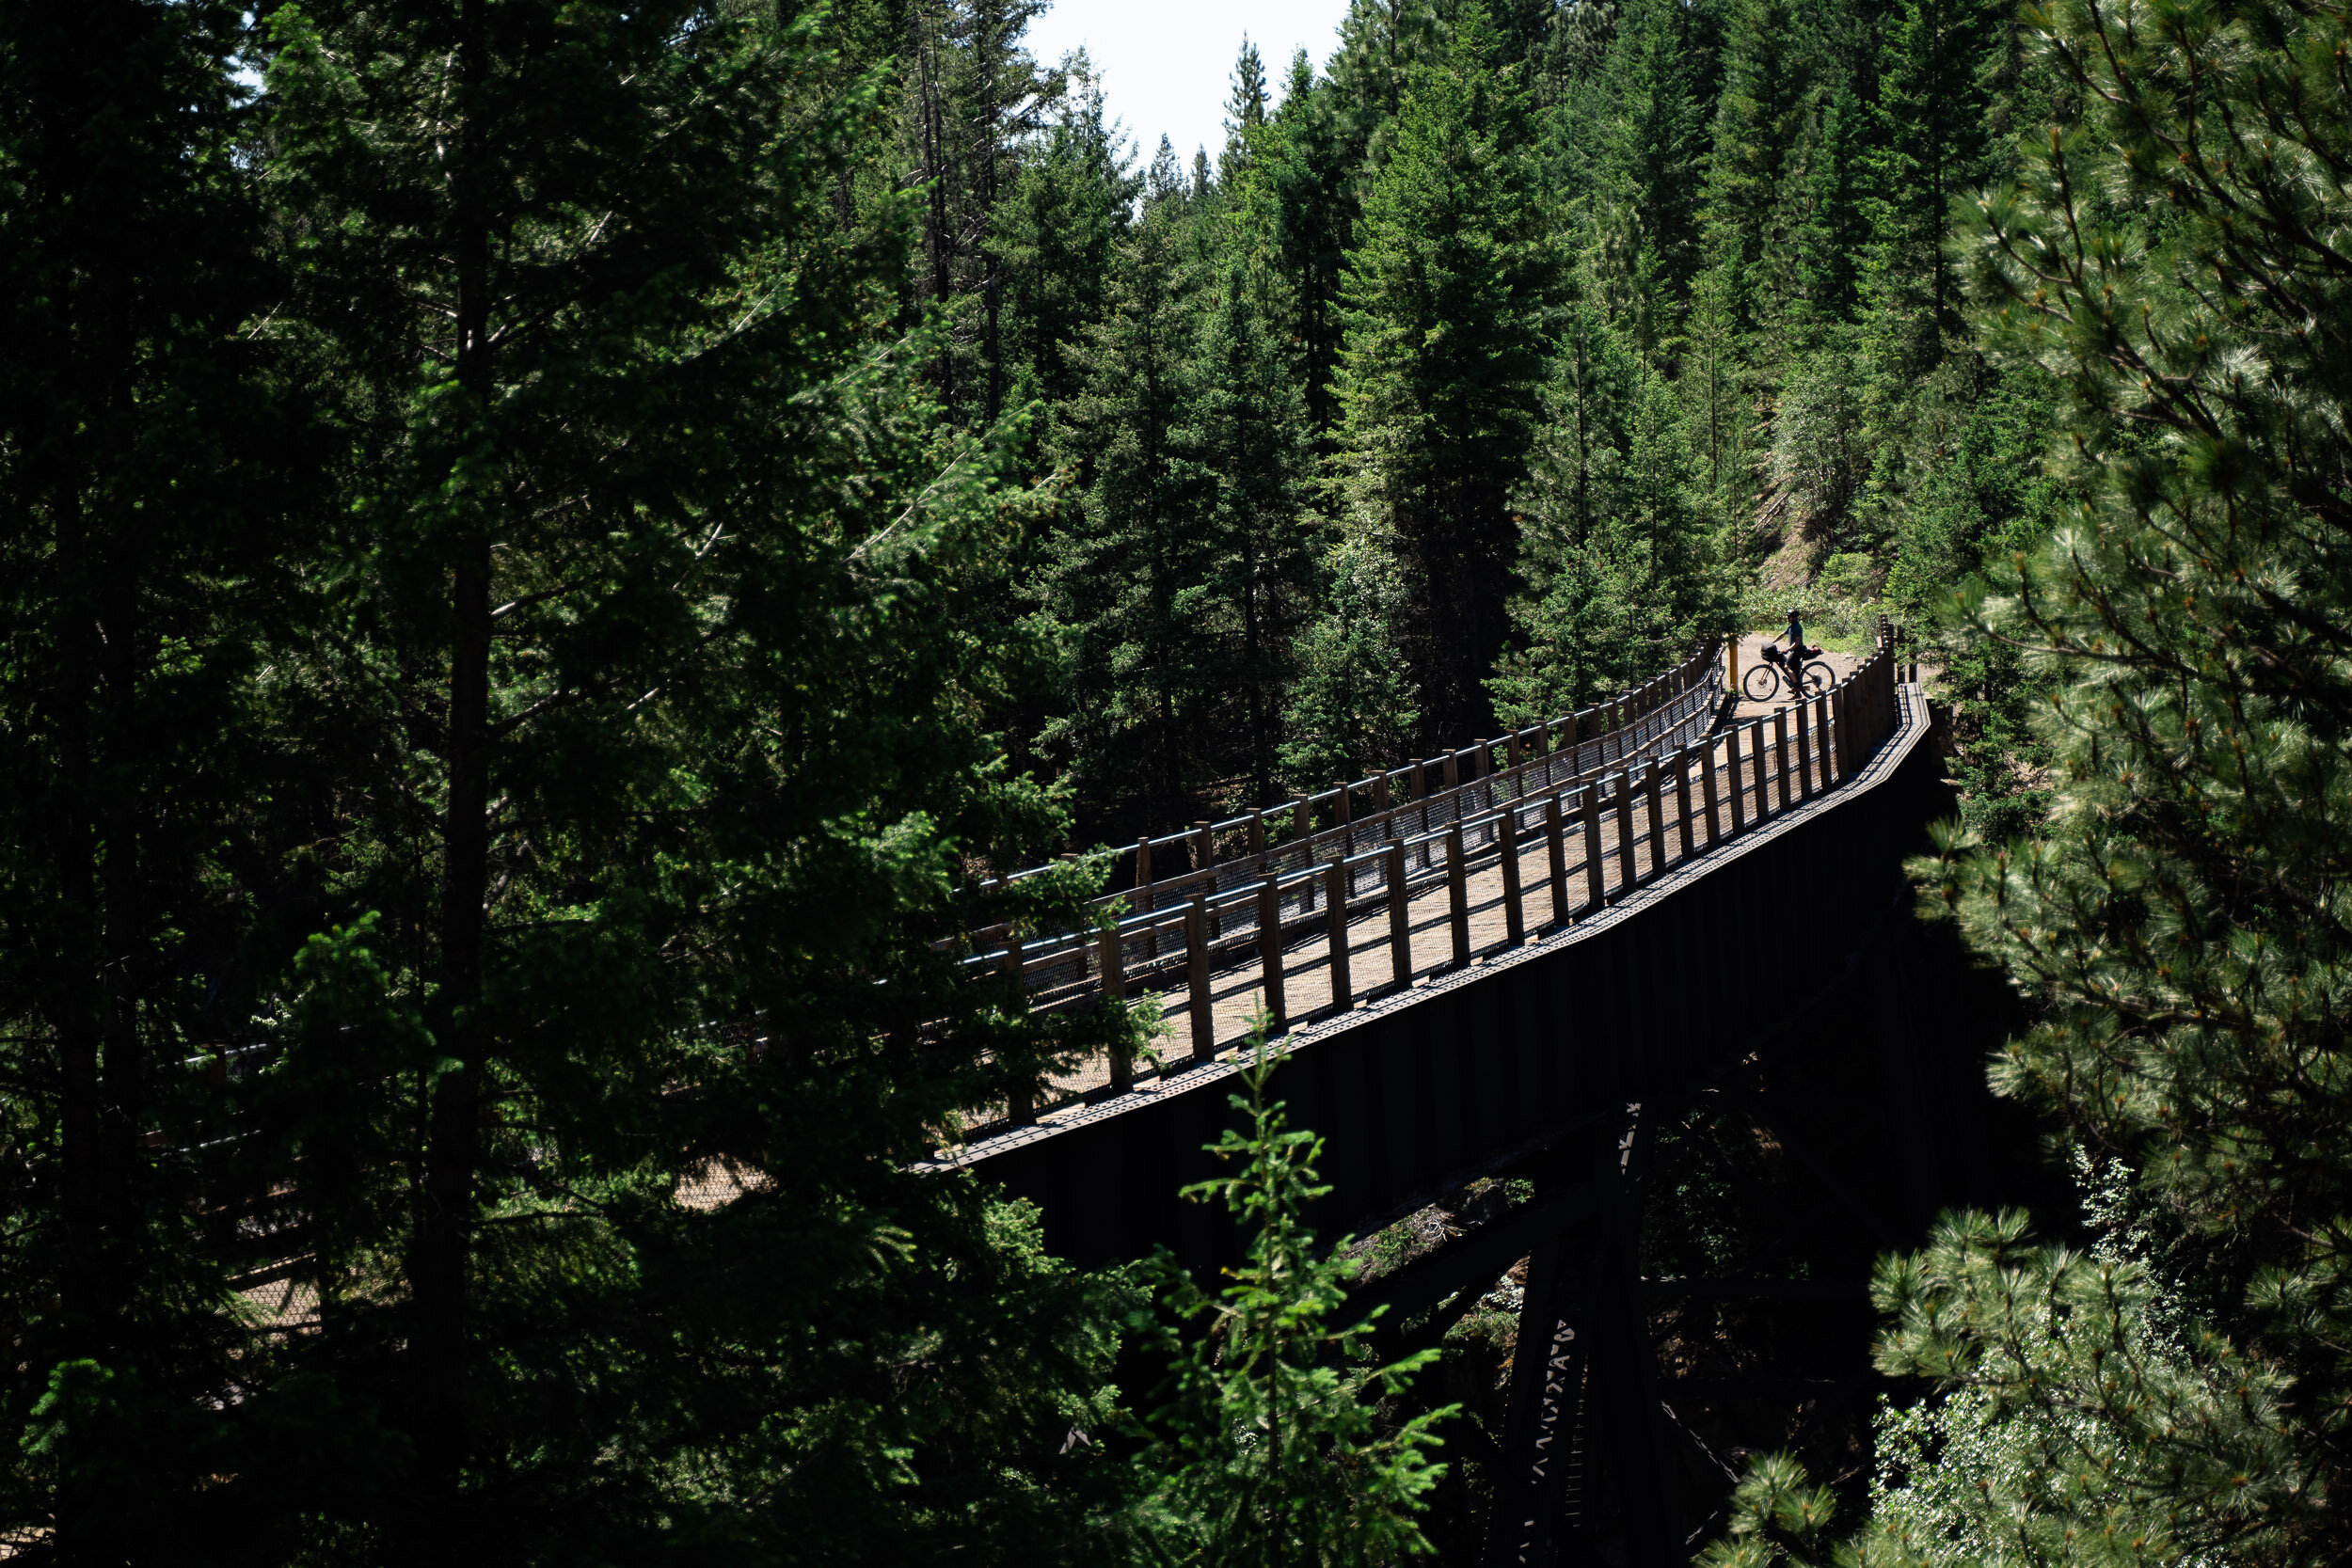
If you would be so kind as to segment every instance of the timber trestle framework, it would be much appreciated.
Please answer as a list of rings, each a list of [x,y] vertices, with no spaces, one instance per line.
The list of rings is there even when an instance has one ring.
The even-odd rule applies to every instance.
[[[1934,1021],[1832,1025],[1821,1008],[1895,1020],[1906,979],[1882,974],[1907,928],[1900,864],[1944,801],[1916,675],[1884,626],[1879,650],[1832,691],[1715,733],[1671,733],[1666,745],[1589,771],[1495,773],[1496,793],[1425,832],[1390,816],[1386,837],[1305,873],[1275,870],[1098,932],[1085,971],[1022,964],[1035,1006],[1158,989],[1190,1022],[1191,1054],[1123,1084],[1105,1083],[940,1156],[1039,1206],[1048,1250],[1086,1267],[1168,1248],[1202,1271],[1232,1261],[1241,1243],[1222,1217],[1176,1195],[1216,1168],[1202,1148],[1232,1122],[1229,1084],[1250,1006],[1288,1005],[1275,1091],[1325,1143],[1317,1230],[1363,1234],[1492,1178],[1533,1178],[1535,1197],[1359,1291],[1357,1306],[1388,1305],[1385,1352],[1431,1346],[1477,1312],[1513,1314],[1517,1349],[1493,1404],[1448,1426],[1450,1451],[1483,1476],[1472,1536],[1443,1544],[1446,1561],[1682,1563],[1719,1522],[1739,1451],[1867,1422],[1868,1247],[1899,1244],[1878,1193],[1841,1172],[1838,1138],[1869,1144],[1879,1171],[1918,1164],[1963,1111],[1905,1055]],[[1863,1215],[1857,1259],[1747,1262],[1661,1275],[1645,1239],[1689,1186],[1681,1166],[1708,1146],[1748,1159],[1761,1146],[1817,1186],[1808,1203]],[[1794,1062],[1842,1028],[1879,1056],[1802,1070]],[[1834,1339],[1854,1352],[1847,1374],[1772,1360]],[[1745,1324],[1724,1350],[1696,1327],[1709,1311]],[[1914,1215],[1942,1189],[1919,1176],[1903,1209]],[[1154,928],[1184,946],[1153,958],[1137,939]],[[1456,1384],[1429,1393],[1432,1405],[1475,1392]],[[1301,894],[1267,911],[1264,889]]]
[[[1135,860],[1148,879],[1154,847],[1184,842],[1200,868],[1105,897],[1131,907],[1100,928],[1020,939],[1001,925],[974,933],[971,964],[1017,975],[1022,1005],[1041,1010],[1097,1006],[1102,1000],[1154,996],[1180,1037],[1176,1060],[1089,1062],[1050,1083],[1043,1102],[1018,1102],[976,1116],[977,1130],[1030,1124],[1062,1107],[1126,1094],[1152,1075],[1214,1060],[1244,1042],[1262,1010],[1274,1036],[1474,966],[1485,954],[1595,918],[1633,892],[1831,791],[1863,767],[1896,723],[1897,654],[1890,641],[1839,685],[1746,723],[1722,729],[1724,651],[1711,645],[1622,702],[1468,749],[1441,760],[1441,788],[1422,787],[1431,767],[1422,763],[1292,803],[1293,824],[1327,804],[1333,824],[1269,846],[1265,811],[1138,846]],[[1358,818],[1350,799],[1368,794],[1373,810]],[[1218,844],[1235,840],[1241,852],[1220,860]],[[1502,752],[1501,768],[1486,771],[1488,752]],[[1627,722],[1590,734],[1613,713]]]

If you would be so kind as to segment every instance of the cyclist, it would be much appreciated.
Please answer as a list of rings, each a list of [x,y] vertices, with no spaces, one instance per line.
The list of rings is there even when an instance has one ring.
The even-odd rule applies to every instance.
[[[1784,678],[1792,696],[1800,699],[1803,695],[1802,673],[1804,662],[1808,654],[1819,653],[1819,649],[1807,649],[1799,611],[1792,608],[1788,613],[1785,635],[1788,647],[1786,654],[1768,640],[1759,650],[1764,662],[1775,667]]]

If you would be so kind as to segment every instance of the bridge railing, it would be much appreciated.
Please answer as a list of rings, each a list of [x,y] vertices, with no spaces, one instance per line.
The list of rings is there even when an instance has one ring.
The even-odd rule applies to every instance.
[[[1131,884],[1095,900],[1095,907],[1144,911],[1181,907],[1203,893],[1223,893],[1352,855],[1364,845],[1385,843],[1401,823],[1424,835],[1467,814],[1492,810],[1497,801],[1687,741],[1712,725],[1723,693],[1724,646],[1710,641],[1676,667],[1608,702],[1491,739],[1218,821],[1200,820],[1188,831],[1140,840],[1113,869]],[[973,930],[966,941],[984,954],[1009,941],[1010,927],[1001,922]],[[1314,907],[1311,888],[1285,890],[1284,899]],[[1040,875],[1041,867],[1015,873],[1007,882]]]
[[[1143,1073],[1210,1060],[1243,1038],[1261,1006],[1278,1033],[1515,947],[1532,936],[1588,920],[1634,891],[1851,779],[1899,726],[1902,651],[1883,626],[1879,649],[1833,689],[1717,731],[1713,700],[1677,717],[1677,701],[1659,705],[1647,755],[1629,738],[1623,757],[1579,769],[1592,753],[1565,748],[1304,840],[1318,853],[1250,855],[1222,875],[1174,879],[1179,895],[1120,913],[1104,927],[999,943],[967,961],[1002,970],[1029,1007],[1054,1010],[1152,994],[1184,1036],[1177,1061],[1140,1063]],[[1096,1061],[1054,1080],[1045,1098],[1058,1102],[1132,1088],[1138,1064]],[[1035,1119],[1039,1106],[1016,1102],[993,1114],[1015,1123]]]

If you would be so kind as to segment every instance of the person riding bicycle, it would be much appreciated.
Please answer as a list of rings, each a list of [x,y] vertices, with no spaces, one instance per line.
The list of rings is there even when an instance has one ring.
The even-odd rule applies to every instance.
[[[1799,610],[1792,607],[1788,615],[1785,634],[1788,646],[1785,656],[1787,666],[1792,675],[1801,670],[1806,658],[1821,651],[1817,648],[1808,648],[1804,642],[1804,630]]]
[[[1803,667],[1806,658],[1819,654],[1821,650],[1805,645],[1800,612],[1793,608],[1788,611],[1785,635],[1787,649],[1785,653],[1768,641],[1760,650],[1767,663],[1778,665],[1793,694],[1803,694]]]

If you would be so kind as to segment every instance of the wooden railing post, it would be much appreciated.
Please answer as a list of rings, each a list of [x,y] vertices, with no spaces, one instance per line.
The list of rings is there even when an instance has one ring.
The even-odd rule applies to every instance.
[[[1425,760],[1417,760],[1412,763],[1410,770],[1410,794],[1415,801],[1425,800],[1428,794]]]
[[[1833,767],[1830,699],[1827,691],[1816,695],[1813,701],[1816,769],[1820,787],[1825,790],[1831,784]]]
[[[1705,847],[1711,850],[1720,840],[1722,833],[1717,816],[1719,802],[1715,770],[1715,747],[1712,736],[1702,738],[1699,748],[1702,797],[1706,832]]]
[[[1125,979],[1121,936],[1115,927],[1098,933],[1097,949],[1101,993],[1105,1006],[1122,1006],[1125,998]],[[1109,1062],[1109,1085],[1113,1093],[1125,1093],[1133,1087],[1134,1063],[1133,1056],[1122,1049],[1114,1051]]]
[[[1499,832],[1499,861],[1502,876],[1507,941],[1515,947],[1525,941],[1525,928],[1517,838],[1517,805],[1503,804]]]
[[[1204,819],[1196,819],[1193,832],[1193,871],[1208,870],[1215,862],[1212,823]]]
[[[1786,811],[1790,801],[1788,784],[1788,708],[1784,706],[1775,710],[1772,716],[1773,740],[1773,771],[1776,790],[1775,799],[1775,811]]]
[[[1649,764],[1645,779],[1645,797],[1650,851],[1650,875],[1654,879],[1664,868],[1667,854],[1661,800],[1661,760],[1653,758]]]
[[[1750,745],[1751,769],[1756,796],[1754,821],[1760,825],[1772,816],[1769,784],[1769,757],[1764,721],[1758,719],[1750,727]]]
[[[1387,843],[1384,863],[1393,983],[1400,990],[1411,985],[1410,913],[1404,846],[1402,840],[1392,835]]]
[[[1459,766],[1459,752],[1449,752],[1441,759],[1441,788],[1450,791],[1457,787],[1460,782]]]
[[[1726,734],[1726,774],[1731,828],[1731,836],[1736,837],[1746,830],[1746,816],[1743,782],[1741,776],[1742,753],[1740,726],[1735,725]]]
[[[1352,822],[1352,792],[1349,784],[1344,779],[1335,782],[1334,827],[1344,827]]]
[[[1795,779],[1801,800],[1810,800],[1816,792],[1808,765],[1812,754],[1811,736],[1808,721],[1808,704],[1801,698],[1793,705],[1795,727]]]
[[[1187,965],[1191,1054],[1195,1061],[1209,1061],[1216,1056],[1215,1022],[1211,1005],[1209,945],[1206,897],[1197,893],[1185,908],[1184,926]]]
[[[1523,759],[1521,734],[1515,729],[1505,736],[1506,750],[1506,766],[1512,768],[1517,768]]]
[[[1739,640],[1735,637],[1728,641],[1726,663],[1725,690],[1734,695],[1739,694]]]
[[[1547,796],[1545,802],[1545,823],[1549,858],[1551,923],[1555,926],[1566,926],[1570,919],[1567,902],[1565,825],[1561,792],[1554,790]]]
[[[1385,814],[1391,808],[1390,775],[1384,771],[1373,776],[1372,784],[1374,810],[1377,814]]]
[[[1616,775],[1614,813],[1618,842],[1619,887],[1621,892],[1631,891],[1636,881],[1635,835],[1632,814],[1633,778],[1629,768]]]
[[[1582,790],[1582,808],[1583,853],[1587,897],[1586,912],[1597,911],[1605,906],[1605,871],[1602,853],[1599,812],[1601,781],[1596,778]]]
[[[1136,854],[1137,870],[1134,900],[1136,912],[1150,912],[1155,908],[1155,894],[1152,891],[1152,846],[1148,834],[1139,839]],[[1156,960],[1159,955],[1159,945],[1156,928],[1148,926],[1145,934],[1145,958],[1147,961]]]
[[[1449,909],[1454,964],[1467,967],[1470,958],[1470,933],[1465,859],[1465,838],[1459,816],[1448,826],[1446,842]]]
[[[1257,942],[1261,962],[1263,1005],[1267,1014],[1269,1030],[1276,1035],[1288,1031],[1288,1020],[1285,977],[1285,958],[1280,916],[1279,878],[1271,875],[1259,884],[1257,898]]]
[[[1267,850],[1267,839],[1263,810],[1254,810],[1250,816],[1248,830],[1249,851],[1252,857],[1261,863]]]
[[[1673,771],[1680,857],[1686,863],[1696,854],[1689,775],[1692,753],[1689,746],[1677,749],[1673,764]]]
[[[1329,973],[1332,1006],[1336,1012],[1345,1013],[1352,1005],[1353,995],[1348,941],[1347,916],[1349,874],[1342,859],[1335,857],[1326,869],[1327,923]]]

